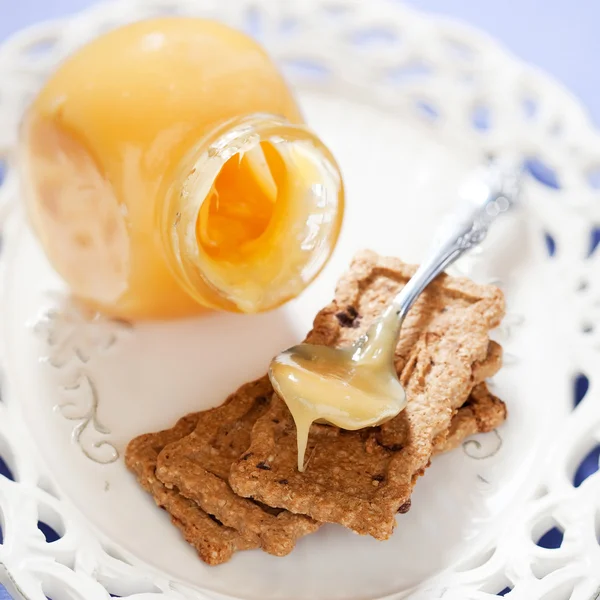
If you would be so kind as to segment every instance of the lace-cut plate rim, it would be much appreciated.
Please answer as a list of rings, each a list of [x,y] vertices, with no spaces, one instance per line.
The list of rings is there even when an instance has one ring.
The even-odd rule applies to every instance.
[[[582,574],[590,560],[598,560],[598,478],[579,466],[595,461],[600,434],[600,409],[592,375],[598,362],[598,283],[592,275],[599,265],[593,226],[599,194],[588,178],[595,168],[597,140],[591,132],[579,137],[581,161],[568,160],[572,131],[587,131],[584,114],[565,91],[505,55],[488,39],[460,26],[420,15],[390,0],[374,0],[368,5],[350,0],[289,2],[236,0],[228,5],[167,0],[144,2],[126,1],[101,5],[71,21],[59,22],[9,41],[0,52],[0,74],[9,68],[14,78],[0,77],[0,122],[7,148],[13,141],[21,106],[55,61],[84,40],[116,24],[157,13],[203,14],[246,28],[262,40],[295,83],[308,120],[335,153],[345,174],[349,197],[346,226],[331,263],[307,293],[279,311],[260,316],[218,315],[186,322],[130,325],[87,314],[65,296],[63,286],[47,265],[15,205],[19,196],[12,163],[7,160],[0,186],[2,213],[13,210],[5,224],[1,282],[3,399],[0,403],[0,454],[17,481],[0,478],[0,561],[28,597],[102,597],[102,589],[124,598],[151,591],[173,599],[229,597],[261,600],[312,597],[346,600],[365,598],[435,598],[457,593],[462,598],[491,598],[524,589],[531,599],[542,598],[552,585],[582,590],[600,582]],[[529,172],[522,206],[499,222],[482,248],[458,264],[455,271],[483,282],[498,281],[506,293],[509,315],[497,336],[506,353],[505,368],[491,382],[494,392],[508,402],[509,420],[499,431],[469,440],[464,447],[437,459],[414,490],[412,511],[400,517],[394,538],[383,544],[330,525],[303,540],[289,557],[278,559],[254,550],[238,554],[227,564],[212,569],[203,565],[126,471],[120,458],[127,441],[137,434],[166,427],[184,413],[218,404],[239,384],[262,373],[272,355],[304,336],[317,309],[330,300],[335,282],[356,250],[366,247],[417,262],[426,249],[440,216],[449,210],[462,177],[490,153],[521,155]],[[529,560],[532,576],[522,575],[516,561]],[[43,53],[31,49],[44,42]]]

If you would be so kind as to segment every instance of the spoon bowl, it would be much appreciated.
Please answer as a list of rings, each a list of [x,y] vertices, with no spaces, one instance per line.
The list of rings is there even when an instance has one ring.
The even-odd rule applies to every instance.
[[[383,368],[357,359],[357,345],[347,348],[336,348],[307,344],[300,344],[279,355],[272,361],[269,371],[269,376],[276,392],[285,399],[290,399],[304,410],[310,410],[318,393],[317,409],[320,416],[315,421],[326,422],[350,430],[354,430],[377,425],[397,415],[406,406],[406,395],[391,361]],[[374,411],[374,402],[378,407]]]

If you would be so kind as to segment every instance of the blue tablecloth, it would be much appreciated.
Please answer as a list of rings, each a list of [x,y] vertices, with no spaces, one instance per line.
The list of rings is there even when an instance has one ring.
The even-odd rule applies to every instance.
[[[485,30],[501,41],[516,54],[542,68],[562,82],[578,96],[589,109],[596,123],[600,125],[600,79],[597,75],[593,57],[600,56],[600,37],[597,32],[597,26],[600,21],[600,2],[594,0],[524,0],[518,2],[476,2],[472,0],[413,0],[409,3],[424,10],[430,10],[458,18]],[[0,41],[15,31],[39,20],[59,17],[93,4],[93,0],[0,0]],[[600,448],[595,448],[584,460],[575,477],[574,485],[579,485],[589,474],[597,470]],[[554,528],[537,542],[542,547],[559,547],[562,541],[562,533]],[[582,378],[575,383],[574,396],[575,403],[587,390],[587,382]],[[11,600],[4,588],[0,585],[0,600]],[[42,525],[42,530],[48,539],[52,539],[53,533]],[[6,474],[6,468],[0,459],[0,473]],[[508,592],[509,588],[499,591],[499,596]]]

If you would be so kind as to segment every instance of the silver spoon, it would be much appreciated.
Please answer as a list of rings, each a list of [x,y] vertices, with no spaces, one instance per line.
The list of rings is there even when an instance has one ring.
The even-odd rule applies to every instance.
[[[518,195],[521,172],[513,167],[495,163],[480,170],[464,185],[460,195],[462,200],[435,248],[400,292],[361,338],[348,348],[334,348],[303,343],[292,347],[274,358],[269,368],[269,376],[275,390],[289,407],[297,426],[299,459],[299,470],[302,470],[304,452],[311,422],[328,422],[345,429],[358,429],[380,424],[396,416],[406,405],[406,395],[397,377],[393,362],[394,354],[403,321],[415,301],[429,283],[465,253],[482,242],[496,217],[510,208]]]

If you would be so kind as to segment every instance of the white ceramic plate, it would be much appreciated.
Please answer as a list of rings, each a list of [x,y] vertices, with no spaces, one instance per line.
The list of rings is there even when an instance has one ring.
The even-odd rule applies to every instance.
[[[567,96],[546,96],[546,80],[523,76],[521,68],[487,40],[448,25],[442,26],[384,0],[373,2],[368,10],[356,2],[239,2],[223,15],[216,3],[126,2],[102,6],[75,21],[51,25],[54,58],[107,26],[169,7],[217,16],[257,32],[295,81],[307,119],[339,158],[348,190],[347,217],[338,249],[322,276],[302,297],[271,313],[254,317],[220,314],[175,323],[127,325],[81,315],[48,265],[15,205],[5,226],[1,303],[6,405],[1,405],[0,454],[15,469],[17,484],[0,479],[0,515],[6,542],[0,549],[0,562],[29,598],[106,598],[104,590],[123,596],[149,591],[187,598],[235,597],[251,600],[321,598],[345,600],[413,595],[431,598],[454,593],[498,592],[516,584],[532,591],[528,599],[564,588],[583,592],[600,583],[584,575],[592,545],[544,556],[534,542],[555,524],[586,537],[599,517],[596,476],[575,491],[569,480],[598,433],[598,409],[586,399],[574,414],[571,390],[573,374],[598,363],[595,332],[581,333],[593,317],[593,298],[573,318],[572,299],[597,290],[598,281],[586,275],[594,262],[582,260],[591,228],[593,190],[585,185],[585,171],[596,155],[583,165],[552,163],[557,173],[542,172],[545,161],[566,155],[566,124],[583,118]],[[291,555],[281,560],[257,551],[240,553],[219,568],[204,565],[123,466],[122,451],[132,436],[166,427],[187,412],[215,406],[242,383],[263,373],[272,355],[304,337],[317,310],[331,299],[334,284],[355,251],[365,247],[418,262],[443,214],[451,210],[459,181],[491,150],[534,156],[522,206],[497,224],[481,253],[466,259],[456,268],[480,281],[499,280],[507,296],[509,316],[498,336],[507,354],[506,366],[492,382],[494,392],[507,402],[510,420],[497,432],[470,441],[451,454],[438,458],[414,490],[412,511],[400,517],[394,538],[384,543],[354,535],[331,525],[302,540]],[[20,103],[51,63],[26,50],[44,36],[35,33],[4,48],[4,67],[20,75],[9,87],[1,70],[0,83],[10,95],[0,116],[14,131]],[[576,210],[558,201],[579,174],[582,180]],[[52,544],[44,543],[35,525],[39,515],[63,537]],[[11,203],[19,198],[11,168],[1,190]],[[549,234],[559,247],[555,257],[548,256]],[[521,570],[512,568],[512,553],[521,553]],[[564,131],[552,134],[555,115]],[[561,190],[554,190],[552,176],[561,177]],[[573,511],[585,516],[574,526]]]

